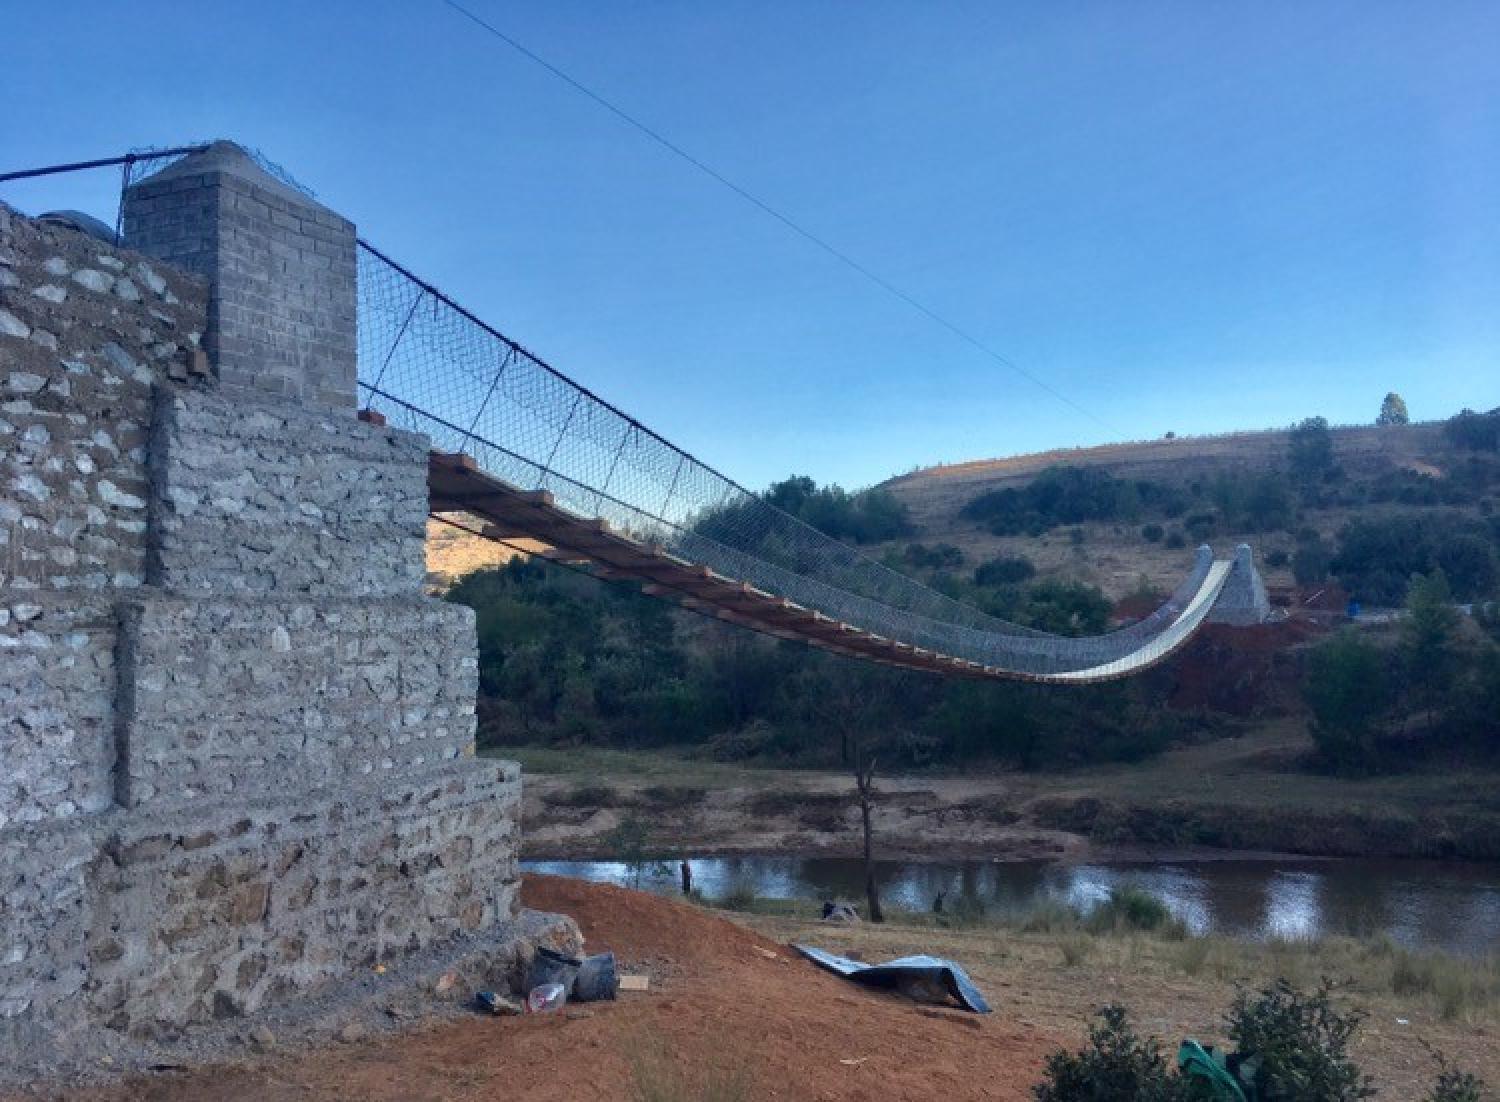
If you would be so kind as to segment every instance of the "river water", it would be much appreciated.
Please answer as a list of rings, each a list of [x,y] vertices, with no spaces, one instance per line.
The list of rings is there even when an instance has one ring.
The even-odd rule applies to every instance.
[[[1306,939],[1332,935],[1387,935],[1409,948],[1438,948],[1471,956],[1500,952],[1500,865],[1361,859],[1318,861],[1274,860],[1223,860],[1191,862],[1066,864],[1038,862],[881,862],[878,866],[883,901],[907,909],[928,909],[940,890],[950,902],[964,896],[990,909],[1023,911],[1044,902],[1061,902],[1086,912],[1107,898],[1112,887],[1128,883],[1155,895],[1196,934],[1213,933],[1256,939]],[[819,857],[748,856],[693,859],[694,885],[712,900],[742,887],[763,898],[814,900],[863,898],[863,866],[855,859]],[[625,884],[634,882],[631,870],[617,861],[525,861],[522,866],[529,871]],[[676,865],[647,871],[638,886],[665,893],[677,889]]]

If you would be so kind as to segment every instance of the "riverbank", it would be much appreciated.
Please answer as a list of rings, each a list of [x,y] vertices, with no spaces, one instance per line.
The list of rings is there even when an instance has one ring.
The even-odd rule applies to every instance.
[[[876,778],[880,797],[874,820],[880,855],[891,859],[956,858],[1075,860],[1198,858],[1278,853],[1320,857],[1396,857],[1500,860],[1500,772],[1469,769],[1457,774],[1436,771],[1354,779],[1318,775],[1302,767],[1310,743],[1296,723],[1276,723],[1244,735],[1173,750],[1151,761],[1054,774],[970,773],[960,776],[925,774]],[[535,858],[584,858],[617,856],[622,822],[644,828],[646,844],[672,853],[854,855],[859,841],[851,778],[838,772],[749,768],[667,754],[523,747],[495,751],[519,759],[525,769],[523,856]]]

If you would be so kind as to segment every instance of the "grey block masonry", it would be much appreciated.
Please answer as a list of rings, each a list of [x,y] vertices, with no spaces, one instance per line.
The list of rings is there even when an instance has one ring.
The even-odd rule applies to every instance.
[[[207,349],[225,393],[294,401],[302,406],[352,410],[356,400],[355,229],[349,221],[262,170],[238,145],[219,141],[205,151],[183,159],[127,190],[123,208],[124,237],[134,248],[210,279]]]
[[[241,150],[222,144],[134,187],[126,204],[127,250],[0,208],[0,1060],[100,1028],[145,1038],[289,998],[404,949],[424,948],[510,918],[516,911],[519,769],[474,758],[475,643],[472,613],[422,596],[427,444],[423,438],[354,419],[353,226],[262,172]],[[209,349],[212,378],[192,374],[198,348]]]

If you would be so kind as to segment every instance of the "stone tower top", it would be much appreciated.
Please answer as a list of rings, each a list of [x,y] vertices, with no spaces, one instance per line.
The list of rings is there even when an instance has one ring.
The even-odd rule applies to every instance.
[[[127,189],[124,202],[125,241],[131,247],[207,277],[211,282],[207,350],[222,388],[319,408],[352,409],[356,402],[355,273],[355,228],[351,222],[266,171],[241,146],[222,140],[185,157]]]

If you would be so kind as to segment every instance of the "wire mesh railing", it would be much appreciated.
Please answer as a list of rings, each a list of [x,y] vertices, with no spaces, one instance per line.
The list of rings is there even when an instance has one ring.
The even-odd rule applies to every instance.
[[[1212,556],[1202,550],[1191,574],[1158,612],[1131,627],[1093,638],[1064,638],[1013,624],[936,591],[813,528],[735,483],[572,380],[367,243],[359,243],[359,384],[365,405],[399,426],[423,432],[439,450],[469,455],[488,473],[523,491],[549,490],[559,507],[584,518],[602,518],[622,534],[862,629],[903,643],[991,666],[1037,675],[1109,664],[1137,650],[1145,654],[1204,584]]]

